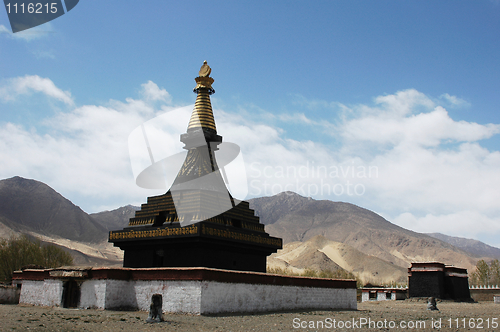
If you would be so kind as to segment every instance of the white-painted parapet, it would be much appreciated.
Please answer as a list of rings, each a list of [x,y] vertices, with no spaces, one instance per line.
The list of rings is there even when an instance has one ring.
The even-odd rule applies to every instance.
[[[69,270],[27,270],[14,273],[14,280],[22,283],[20,303],[28,303],[37,305],[64,306],[71,303],[80,308],[91,308],[110,309],[127,308],[147,311],[150,307],[153,294],[161,294],[163,311],[178,313],[203,314],[246,312],[263,312],[304,309],[340,309],[353,310],[357,309],[356,296],[356,280],[345,280],[282,276],[263,273],[233,271],[205,268],[155,268],[143,269],[121,268],[92,268],[80,273],[73,273]],[[70,290],[69,283],[75,286]]]

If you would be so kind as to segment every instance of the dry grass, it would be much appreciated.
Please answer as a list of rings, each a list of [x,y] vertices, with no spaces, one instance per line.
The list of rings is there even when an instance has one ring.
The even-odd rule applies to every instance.
[[[278,267],[267,267],[267,273],[272,274],[282,275],[289,276],[294,276],[313,277],[318,278],[341,279],[356,279],[358,288],[362,286],[361,281],[353,273],[343,270],[338,270],[334,271],[328,270],[317,271],[312,269],[305,269],[302,273],[297,273],[290,270]]]

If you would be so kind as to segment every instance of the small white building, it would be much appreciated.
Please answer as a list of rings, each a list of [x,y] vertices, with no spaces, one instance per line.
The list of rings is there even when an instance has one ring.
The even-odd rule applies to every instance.
[[[370,287],[366,287],[362,289],[362,293],[361,300],[362,302],[369,301],[375,301],[396,300],[403,300],[407,298],[407,294],[408,288],[400,288]]]

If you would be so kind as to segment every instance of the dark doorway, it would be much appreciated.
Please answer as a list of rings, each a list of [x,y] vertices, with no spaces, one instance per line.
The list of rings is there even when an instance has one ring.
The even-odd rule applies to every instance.
[[[74,279],[71,279],[65,282],[64,281],[63,290],[63,303],[62,303],[64,308],[77,308],[80,300],[80,288],[78,284]]]
[[[164,266],[163,262],[164,256],[164,250],[162,249],[158,249],[160,250],[155,250],[153,258],[153,267],[162,267]]]

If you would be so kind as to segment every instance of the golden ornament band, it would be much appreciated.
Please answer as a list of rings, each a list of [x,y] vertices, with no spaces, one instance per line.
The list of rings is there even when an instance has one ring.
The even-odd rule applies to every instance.
[[[148,230],[111,231],[109,234],[109,240],[134,239],[162,237],[188,235],[193,235],[198,233],[199,225],[192,225],[187,227],[165,228]],[[282,246],[282,240],[278,238],[268,237],[257,234],[249,234],[232,231],[227,229],[213,228],[203,224],[201,226],[201,234],[206,235],[223,238],[256,243],[277,246]]]

